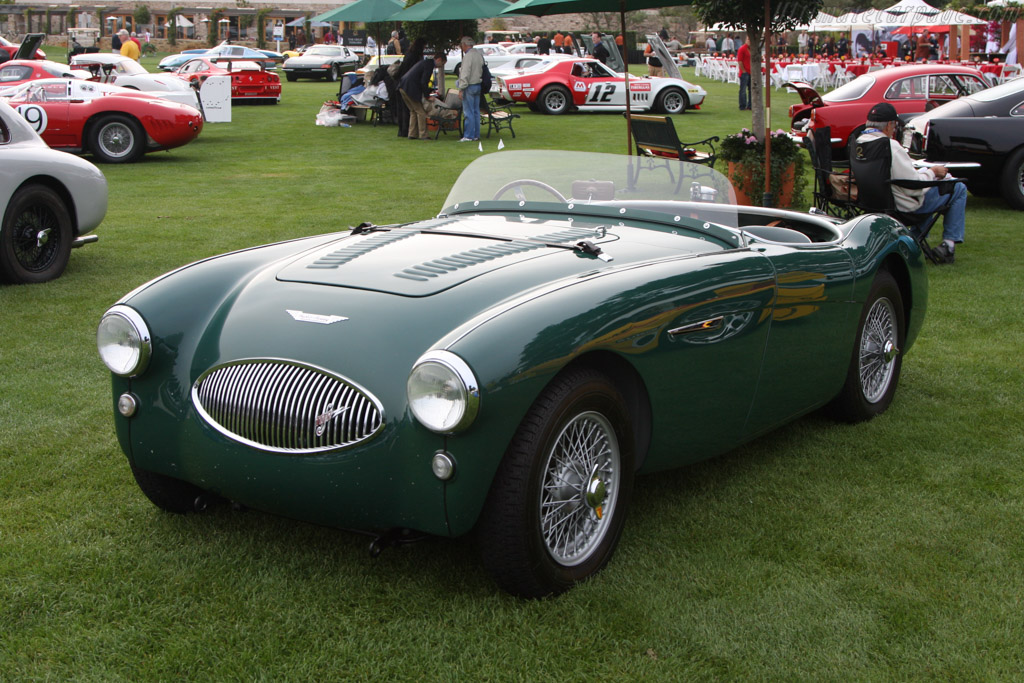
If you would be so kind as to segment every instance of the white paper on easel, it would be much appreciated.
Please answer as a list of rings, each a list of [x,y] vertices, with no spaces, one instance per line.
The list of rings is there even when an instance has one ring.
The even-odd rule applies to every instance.
[[[230,77],[225,75],[215,75],[207,78],[200,88],[200,96],[206,123],[231,122],[231,84]]]

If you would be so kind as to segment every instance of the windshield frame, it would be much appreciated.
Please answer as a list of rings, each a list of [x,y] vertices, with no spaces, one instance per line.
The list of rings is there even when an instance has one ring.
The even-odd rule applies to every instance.
[[[724,175],[704,165],[674,160],[644,159],[628,155],[559,151],[554,161],[549,150],[513,150],[484,155],[470,163],[452,186],[438,217],[472,213],[502,213],[525,214],[571,220],[584,217],[609,220],[609,226],[623,225],[626,220],[645,223],[645,227],[673,233],[683,232],[701,239],[711,238],[726,248],[736,248],[742,245],[735,191]]]

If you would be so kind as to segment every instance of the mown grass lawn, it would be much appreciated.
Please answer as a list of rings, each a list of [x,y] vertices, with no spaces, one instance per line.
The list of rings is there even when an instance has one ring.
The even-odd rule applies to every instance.
[[[969,199],[967,237],[953,267],[931,268],[930,309],[922,336],[907,358],[894,407],[870,423],[846,427],[813,415],[721,458],[641,481],[618,555],[599,577],[556,599],[523,602],[498,592],[481,569],[471,539],[429,541],[368,557],[366,537],[228,508],[182,517],[160,513],[138,492],[113,435],[108,374],[95,353],[94,331],[101,312],[132,288],[169,269],[226,250],[354,226],[433,216],[462,167],[480,154],[475,145],[398,139],[394,127],[315,128],[314,116],[334,85],[287,82],[280,106],[235,107],[231,124],[208,124],[196,143],[128,166],[104,166],[112,201],[97,244],[74,253],[64,277],[46,285],[0,288],[0,680],[631,680],[753,679],[760,680],[1007,680],[1024,672],[1024,500],[1022,398],[1022,218],[998,200]],[[620,115],[540,116],[523,109],[508,149],[547,149],[555,165],[561,149],[623,152],[626,133]],[[705,108],[676,118],[677,128],[689,139],[733,133],[750,120],[736,109],[735,87],[700,81],[712,93]],[[779,126],[793,95],[772,93]]]

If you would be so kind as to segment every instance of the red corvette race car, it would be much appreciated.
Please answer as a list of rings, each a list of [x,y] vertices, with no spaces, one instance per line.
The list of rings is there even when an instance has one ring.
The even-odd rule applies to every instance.
[[[543,61],[515,76],[496,78],[500,96],[504,99],[527,104],[533,110],[551,114],[562,114],[574,109],[582,111],[625,111],[625,78],[597,60],[588,58]],[[631,110],[638,112],[653,110],[671,114],[680,114],[691,108],[699,108],[706,95],[705,89],[681,79],[671,78],[644,78],[630,76],[629,86]]]
[[[200,85],[211,75],[231,75],[231,93],[232,101],[257,100],[276,104],[280,101],[281,87],[279,76],[275,73],[269,72],[259,63],[252,61],[239,61],[224,57],[214,57],[200,56],[187,62],[176,71],[177,76],[191,84]]]
[[[78,71],[73,67],[47,60],[22,60],[18,59],[0,63],[0,88],[18,85],[31,80],[46,79],[65,77],[78,77],[85,78],[89,76],[88,72]]]
[[[864,74],[824,95],[820,95],[809,84],[800,82],[786,83],[799,92],[803,103],[790,106],[789,113],[792,120],[792,134],[802,137],[812,130],[830,126],[834,147],[844,154],[850,132],[865,122],[867,114],[875,104],[885,101],[893,105],[899,114],[915,114],[925,112],[939,105],[986,88],[988,84],[978,70],[971,67],[943,65],[910,64],[889,67]]]
[[[121,163],[135,161],[145,152],[168,149],[186,144],[198,136],[203,126],[202,114],[194,107],[165,100],[152,95],[115,86],[70,78],[31,81],[16,87],[0,91],[0,96],[28,122],[51,148],[75,152],[90,151],[98,162]]]

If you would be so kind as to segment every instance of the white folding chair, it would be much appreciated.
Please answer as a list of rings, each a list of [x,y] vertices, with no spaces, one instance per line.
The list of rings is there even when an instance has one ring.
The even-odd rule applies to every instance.
[[[704,71],[704,67],[706,59],[706,56],[699,54],[695,56],[696,65],[695,63],[695,76],[701,76]]]
[[[832,75],[833,81],[833,87],[837,88],[851,81],[854,77],[845,66],[837,65]]]
[[[725,81],[725,72],[723,60],[717,59],[710,59],[706,61],[707,73],[707,77],[720,81]]]
[[[738,84],[739,82],[738,62],[731,61],[726,64],[726,76],[727,74],[726,82],[732,84]]]
[[[777,90],[781,89],[782,85],[785,81],[785,69],[780,65],[776,64],[770,78],[773,87]]]
[[[804,73],[803,66],[799,64],[791,64],[786,66],[784,75],[787,82],[804,81]]]

